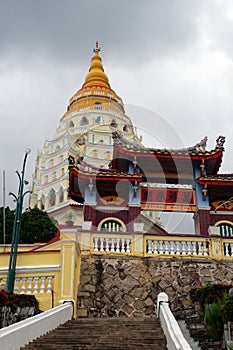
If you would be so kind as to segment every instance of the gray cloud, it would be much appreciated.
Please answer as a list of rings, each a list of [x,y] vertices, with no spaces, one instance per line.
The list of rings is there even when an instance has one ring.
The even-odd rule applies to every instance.
[[[95,40],[99,40],[106,53],[106,58],[117,59],[124,57],[124,61],[129,60],[132,65],[140,63],[146,59],[150,59],[154,56],[170,55],[177,51],[182,51],[193,45],[199,36],[197,19],[202,8],[202,1],[192,0],[188,1],[130,0],[126,1],[92,0],[83,1],[79,0],[70,0],[66,1],[56,0],[42,0],[38,1],[26,0],[11,0],[7,1],[1,0],[0,5],[0,38],[2,55],[6,55],[27,61],[36,60],[39,55],[45,59],[54,59],[57,64],[60,60],[67,64],[84,62],[89,58],[90,48],[94,46]]]

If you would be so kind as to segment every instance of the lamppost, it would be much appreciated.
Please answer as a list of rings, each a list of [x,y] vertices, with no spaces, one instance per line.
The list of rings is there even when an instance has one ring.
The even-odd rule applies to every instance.
[[[10,192],[10,193],[14,198],[16,202],[16,210],[14,220],[13,230],[12,235],[12,239],[10,257],[9,264],[7,282],[7,292],[9,293],[13,293],[14,287],[15,278],[15,274],[17,255],[19,238],[19,234],[20,230],[22,213],[23,201],[24,198],[27,193],[30,193],[30,191],[23,192],[24,186],[28,184],[28,182],[24,180],[24,176],[27,157],[31,150],[26,148],[23,164],[21,175],[20,174],[16,169],[17,174],[19,179],[18,196]]]

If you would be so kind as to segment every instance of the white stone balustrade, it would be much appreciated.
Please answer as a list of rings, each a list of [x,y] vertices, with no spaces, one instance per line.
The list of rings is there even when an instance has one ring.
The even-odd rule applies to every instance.
[[[38,294],[51,293],[52,291],[52,284],[54,277],[55,276],[37,276],[33,277],[29,276],[31,277],[15,277],[14,293],[21,294]],[[0,278],[0,282],[5,284],[6,286],[7,282],[7,279],[5,278]]]
[[[93,238],[94,250],[96,252],[107,252],[126,253],[130,253],[131,251],[131,239],[129,238],[119,238],[99,237],[95,237]]]
[[[152,239],[146,241],[147,251],[147,253],[151,254],[160,255],[167,255],[196,256],[196,257],[203,256],[209,256],[209,244],[208,242],[203,240],[202,241],[192,240],[194,241],[188,240],[152,240]]]
[[[233,243],[229,242],[224,242],[224,256],[229,257],[233,257]]]

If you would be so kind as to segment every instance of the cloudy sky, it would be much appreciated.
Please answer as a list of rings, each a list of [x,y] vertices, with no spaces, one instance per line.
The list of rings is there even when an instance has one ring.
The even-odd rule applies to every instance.
[[[232,172],[233,132],[233,2],[225,0],[97,0],[19,0],[0,0],[0,117],[1,123],[0,154],[0,168],[1,188],[0,205],[2,205],[2,172],[6,170],[6,191],[17,191],[17,177],[14,172],[16,168],[21,169],[24,151],[28,146],[32,149],[27,166],[27,177],[30,182],[37,150],[42,148],[45,137],[51,137],[59,119],[65,111],[70,97],[82,84],[89,67],[95,41],[99,40],[105,71],[110,78],[111,87],[123,98],[125,105],[139,106],[136,115],[130,115],[139,132],[143,134],[145,143],[156,147],[162,143],[168,147],[176,147],[193,145],[207,135],[209,149],[213,148],[218,135],[226,135],[226,150],[221,172]],[[158,124],[163,125],[164,129],[158,132]],[[164,123],[158,123],[158,114]],[[176,137],[170,137],[171,129]],[[136,111],[129,106],[127,111]],[[7,203],[14,205],[7,197]]]

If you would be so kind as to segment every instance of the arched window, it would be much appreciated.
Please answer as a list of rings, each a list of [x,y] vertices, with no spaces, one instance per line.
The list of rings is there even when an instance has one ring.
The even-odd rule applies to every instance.
[[[45,210],[45,197],[43,194],[41,197],[41,210]]]
[[[74,124],[72,120],[71,120],[68,125],[69,128],[74,127]]]
[[[54,159],[51,159],[49,162],[49,167],[53,167],[54,165]]]
[[[59,190],[59,203],[62,203],[64,200],[64,192],[62,186]]]
[[[111,154],[108,150],[106,153],[105,151],[105,159],[107,160],[111,160]]]
[[[55,205],[56,199],[56,194],[54,189],[51,189],[49,193],[49,206],[51,207]]]
[[[88,119],[87,119],[85,115],[81,120],[80,123],[81,126],[86,125],[90,124],[89,123]]]
[[[45,175],[44,180],[44,184],[48,184],[48,175]]]
[[[98,159],[99,157],[97,150],[93,150],[90,155],[92,158]]]
[[[232,223],[228,221],[222,221],[220,222],[215,224],[215,226],[221,227],[220,228],[220,235],[226,237],[233,237],[233,223]]]
[[[114,232],[121,232],[125,231],[125,225],[119,220],[112,218],[108,219],[106,219],[101,222],[99,226],[99,230],[103,231]]]

